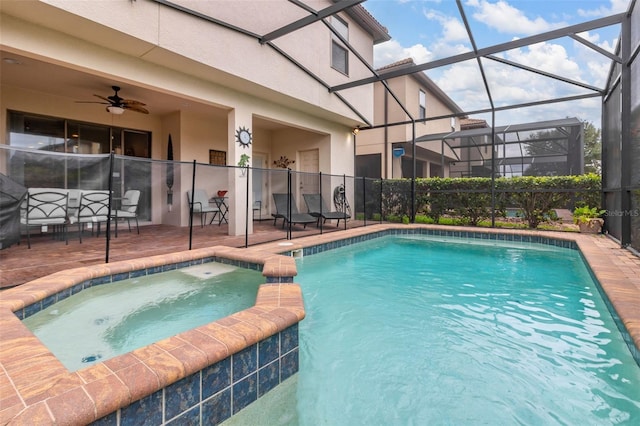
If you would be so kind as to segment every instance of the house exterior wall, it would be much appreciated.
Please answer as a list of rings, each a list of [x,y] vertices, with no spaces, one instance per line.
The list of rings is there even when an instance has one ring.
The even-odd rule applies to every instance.
[[[386,130],[382,128],[377,128],[360,132],[357,137],[357,155],[382,153],[382,176],[392,178],[400,177],[400,158],[393,158],[393,143],[412,142],[413,129],[411,124],[388,126]],[[434,117],[452,114],[455,111],[439,98],[424,84],[412,76],[402,76],[387,80],[387,85],[404,106],[414,119],[419,119],[419,94],[420,90],[424,91],[426,96],[426,117]],[[411,121],[405,111],[391,95],[385,94],[386,90],[382,83],[374,83],[374,125],[378,125]],[[440,141],[418,143],[420,147],[431,151],[428,155],[417,154],[417,159],[426,162],[417,175],[429,176],[431,163],[441,164],[442,147]],[[450,132],[452,129],[450,117],[436,120],[415,123],[415,133],[416,139],[424,135]],[[445,160],[444,175],[449,176],[448,163],[454,157],[452,150],[445,145],[444,150]],[[455,119],[455,129],[459,129],[459,121]],[[412,155],[409,151],[404,155]]]
[[[208,163],[209,148],[227,151],[227,164],[236,165],[242,153],[250,155],[254,146],[268,156],[268,166],[281,152],[294,159],[299,151],[315,146],[320,150],[320,172],[352,175],[354,171],[352,129],[363,122],[360,116],[325,87],[278,52],[274,47],[287,53],[313,74],[331,86],[371,75],[367,68],[350,53],[348,76],[331,68],[331,32],[321,21],[273,40],[272,45],[260,43],[255,34],[265,34],[309,14],[292,3],[264,1],[220,2],[172,2],[232,25],[246,29],[251,33],[242,33],[149,0],[130,1],[126,0],[77,2],[63,0],[25,1],[0,1],[0,51],[44,62],[68,73],[81,74],[85,85],[112,81],[177,99],[175,110],[157,114],[149,104],[150,115],[131,113],[115,116],[105,113],[103,107],[76,103],[78,98],[71,89],[64,94],[27,82],[18,86],[3,84],[0,99],[2,117],[0,143],[6,143],[6,113],[12,110],[147,131],[152,135],[151,157],[165,160],[168,134],[172,135],[175,160]],[[349,25],[349,41],[368,62],[373,60],[373,38],[344,11],[338,15]],[[368,121],[373,119],[373,87],[366,85],[340,93]],[[184,190],[177,187],[172,212],[154,208],[153,223],[187,224]],[[253,147],[241,148],[235,141],[235,130],[244,126],[253,132]],[[280,130],[273,131],[254,125],[254,117],[280,123]],[[245,224],[232,216],[230,234],[244,233]],[[319,0],[307,3],[318,11],[334,4],[332,0]],[[231,197],[231,211],[241,212],[246,200]],[[231,193],[246,192],[245,183],[237,180],[229,188]],[[193,112],[188,105],[198,105]]]
[[[50,29],[57,33],[100,46],[133,59],[174,69],[183,72],[187,67],[190,75],[216,81],[231,88],[267,88],[272,96],[288,96],[317,108],[358,121],[357,116],[323,87],[268,46],[261,44],[254,38],[148,0],[132,2],[122,1],[71,2],[63,0],[22,2],[14,1],[3,2],[2,9],[11,15],[28,22],[37,16],[37,29]],[[316,23],[273,41],[275,45],[280,46],[321,78],[332,85],[367,76],[365,65],[359,65],[351,54],[349,77],[330,68],[331,32],[321,23]],[[279,24],[305,16],[301,9],[286,2],[225,2],[223,8],[216,2],[194,2],[178,1],[174,3],[211,16],[259,33],[278,28]],[[94,49],[88,46],[74,49],[66,58],[70,64],[82,64],[97,71],[104,70],[106,56],[94,58],[90,54]],[[373,41],[358,25],[342,14],[349,23],[350,42],[372,60]],[[343,95],[355,106],[361,106],[370,115],[372,96],[370,87],[361,87]],[[64,61],[66,57],[61,56],[49,46],[42,46],[42,54]],[[330,6],[332,1],[313,2],[313,6],[320,8]],[[271,20],[277,15],[277,23]]]

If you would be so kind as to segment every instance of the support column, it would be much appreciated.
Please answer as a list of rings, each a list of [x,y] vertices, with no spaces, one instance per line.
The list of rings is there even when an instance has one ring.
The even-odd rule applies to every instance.
[[[240,160],[244,153],[249,157],[249,165],[252,165],[252,144],[253,140],[252,115],[250,110],[241,107],[230,111],[228,115],[228,152],[227,161],[229,166],[237,166],[229,169],[229,184],[230,188],[229,195],[229,235],[244,235],[246,230],[248,234],[253,234],[253,222],[250,208],[247,216],[247,197],[249,197],[249,205],[251,205],[252,192],[251,169],[245,174],[246,169],[241,169],[237,167]],[[247,143],[241,143],[238,138],[240,130],[247,130],[251,135],[251,140]],[[246,222],[247,217],[250,219]]]

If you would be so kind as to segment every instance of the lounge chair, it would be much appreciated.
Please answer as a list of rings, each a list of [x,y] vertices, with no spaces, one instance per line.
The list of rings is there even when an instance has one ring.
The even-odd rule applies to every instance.
[[[321,194],[316,193],[311,194],[303,194],[303,196],[309,212],[312,216],[316,217],[319,225],[321,218],[324,224],[327,220],[337,220],[337,226],[339,226],[341,220],[348,220],[351,216],[345,212],[331,211],[326,206]]]
[[[303,224],[306,229],[306,224],[317,222],[317,218],[307,213],[299,213],[295,200],[291,195],[290,204],[288,194],[284,193],[274,193],[273,196],[277,213],[271,214],[274,218],[274,226],[275,226],[278,218],[283,218],[283,229],[287,222],[294,224]],[[289,214],[289,203],[291,208],[290,215]]]

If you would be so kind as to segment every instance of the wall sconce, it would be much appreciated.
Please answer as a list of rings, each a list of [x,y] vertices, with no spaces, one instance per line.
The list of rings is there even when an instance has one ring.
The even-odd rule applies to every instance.
[[[357,135],[358,134],[360,130],[360,126],[355,127],[352,131],[352,134],[355,135]]]
[[[124,113],[124,108],[117,106],[107,106],[106,109],[109,113],[116,115],[120,115]]]

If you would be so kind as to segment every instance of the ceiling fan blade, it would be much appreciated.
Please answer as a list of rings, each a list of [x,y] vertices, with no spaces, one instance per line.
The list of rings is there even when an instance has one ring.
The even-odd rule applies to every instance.
[[[135,105],[123,104],[122,107],[127,110],[131,110],[137,112],[145,114],[149,114],[149,111],[146,109],[139,105]]]
[[[110,103],[108,102],[89,101],[88,101],[75,101],[75,103],[84,103],[97,104],[101,104],[110,105]]]
[[[96,94],[92,95],[103,100],[109,103],[114,103],[111,100],[106,97],[99,95]]]
[[[146,104],[137,100],[128,99],[124,99],[117,95],[120,88],[116,86],[112,86],[116,94],[107,97],[100,95],[96,94],[92,95],[105,102],[93,101],[75,101],[78,103],[90,103],[108,105],[107,111],[111,112],[108,107],[118,107],[126,109],[145,114],[149,114],[149,111],[144,107]]]
[[[122,99],[121,102],[122,104],[127,105],[133,106],[134,105],[141,106],[145,106],[146,104],[142,102],[135,100],[126,99]]]

